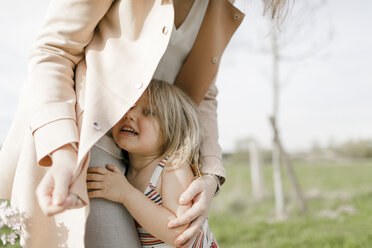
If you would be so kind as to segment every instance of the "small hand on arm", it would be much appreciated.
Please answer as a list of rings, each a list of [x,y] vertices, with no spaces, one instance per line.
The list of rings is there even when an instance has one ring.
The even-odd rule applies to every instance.
[[[174,240],[188,227],[189,223],[185,223],[174,228],[168,228],[168,222],[185,212],[191,205],[178,205],[177,199],[180,194],[185,188],[179,189],[180,187],[174,183],[163,177],[162,182],[167,180],[169,187],[167,191],[167,186],[162,183],[162,193],[163,205],[159,206],[146,197],[144,193],[135,188],[128,182],[126,178],[117,167],[111,165],[107,165],[107,169],[100,167],[88,167],[87,184],[88,189],[94,189],[94,191],[88,192],[89,198],[101,197],[110,200],[122,203],[143,228],[156,237],[171,245],[175,246]],[[179,172],[178,170],[174,170],[168,173],[164,171],[163,173],[168,175],[171,178],[170,174]],[[176,183],[185,181],[179,176]],[[178,195],[174,198],[172,195]],[[164,195],[165,191],[169,192]]]

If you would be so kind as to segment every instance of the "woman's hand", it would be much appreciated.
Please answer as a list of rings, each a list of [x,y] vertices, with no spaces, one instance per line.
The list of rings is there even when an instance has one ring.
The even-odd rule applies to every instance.
[[[52,153],[53,164],[44,176],[36,189],[36,193],[39,204],[42,211],[45,215],[50,216],[64,211],[65,209],[75,207],[82,205],[81,201],[75,194],[69,193],[68,189],[72,182],[73,172],[76,166],[77,158],[77,151],[70,145],[66,145]]]
[[[88,190],[94,190],[92,191],[88,191],[88,196],[91,198],[95,198],[99,197],[107,199],[113,201],[118,202],[122,202],[125,195],[124,191],[126,186],[127,186],[128,182],[124,174],[120,171],[118,167],[111,165],[106,165],[106,168],[98,167],[89,167],[87,177],[87,186]]]
[[[213,175],[207,175],[200,177],[193,181],[185,192],[181,195],[179,199],[179,203],[183,205],[188,203],[193,202],[192,207],[188,210],[181,216],[177,218],[172,220],[168,223],[168,227],[171,228],[186,224],[191,222],[190,226],[181,234],[177,238],[175,242],[176,246],[186,247],[190,247],[193,242],[195,237],[208,216],[208,212],[210,205],[215,193],[217,186],[217,182]]]

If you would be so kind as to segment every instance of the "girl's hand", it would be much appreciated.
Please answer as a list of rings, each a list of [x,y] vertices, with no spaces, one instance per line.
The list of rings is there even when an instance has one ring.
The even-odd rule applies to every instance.
[[[74,167],[75,169],[77,158],[77,151],[70,145],[66,145],[52,153],[53,165],[48,170],[40,182],[36,190],[36,195],[41,209],[44,214],[48,216],[60,213],[69,208],[78,207],[83,205],[80,199],[75,194],[69,193],[68,189],[72,182]]]
[[[182,205],[193,202],[192,207],[188,210],[181,216],[177,218],[172,220],[168,223],[168,227],[172,228],[189,223],[191,222],[190,226],[181,234],[177,238],[175,242],[176,246],[186,247],[190,247],[193,242],[195,237],[208,216],[208,212],[210,205],[215,193],[217,186],[216,180],[213,175],[207,175],[200,177],[193,181],[185,192],[181,195],[178,202]]]
[[[89,167],[87,176],[86,181],[87,179],[87,186],[88,190],[95,190],[87,193],[90,198],[98,198],[98,197],[121,203],[125,195],[124,191],[128,184],[128,182],[124,174],[120,171],[118,167],[111,165],[106,165],[106,168],[98,167]]]

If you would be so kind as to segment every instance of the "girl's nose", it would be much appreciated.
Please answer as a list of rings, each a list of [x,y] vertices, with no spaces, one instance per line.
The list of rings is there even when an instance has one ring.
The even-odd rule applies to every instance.
[[[136,111],[135,105],[136,107],[135,103],[128,111],[124,116],[125,119],[135,120],[136,116],[136,112],[135,109]]]

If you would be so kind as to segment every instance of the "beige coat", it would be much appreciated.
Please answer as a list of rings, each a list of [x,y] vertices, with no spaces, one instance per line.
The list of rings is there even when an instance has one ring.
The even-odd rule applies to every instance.
[[[115,124],[138,99],[149,83],[158,63],[166,49],[174,22],[174,13],[171,1],[158,0],[52,0],[44,25],[31,51],[29,62],[28,81],[21,93],[19,108],[0,154],[0,198],[7,199],[11,198],[12,204],[20,209],[24,216],[24,237],[25,247],[68,247],[79,248],[84,247],[84,235],[86,219],[89,213],[89,203],[85,180],[90,148]],[[210,0],[204,20],[193,48],[176,80],[176,84],[185,91],[198,103],[202,114],[202,124],[207,127],[203,150],[203,171],[224,177],[225,173],[221,164],[220,149],[217,142],[216,98],[217,90],[213,83],[217,72],[221,56],[232,35],[240,24],[244,15],[226,0]],[[53,151],[68,143],[75,143],[78,147],[78,162],[70,190],[78,195],[87,204],[79,209],[69,210],[52,217],[44,217],[36,201],[35,189],[52,162],[50,155]]]

